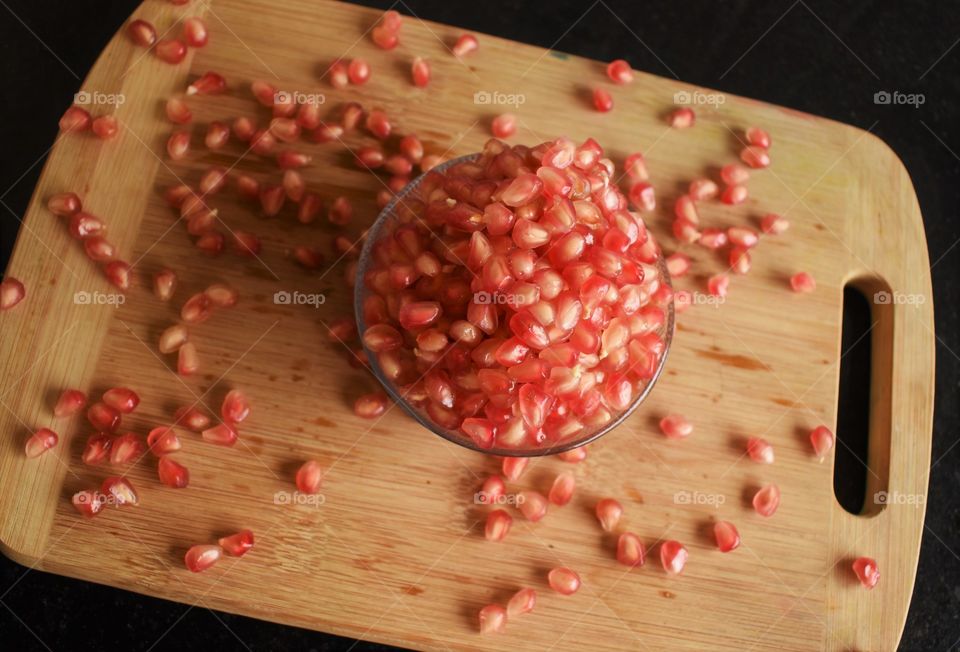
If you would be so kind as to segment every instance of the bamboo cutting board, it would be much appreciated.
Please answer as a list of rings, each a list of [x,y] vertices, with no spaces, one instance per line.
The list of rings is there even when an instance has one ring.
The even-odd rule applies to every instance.
[[[616,107],[609,115],[590,108],[587,84],[607,85],[601,63],[483,36],[480,51],[460,63],[447,50],[461,30],[407,18],[398,50],[383,53],[364,35],[378,14],[370,9],[313,0],[214,0],[205,11],[212,42],[179,66],[166,65],[117,34],[83,84],[83,91],[125,95],[115,114],[123,126],[115,142],[70,135],[56,142],[31,202],[7,273],[26,282],[29,297],[0,318],[0,536],[5,554],[28,566],[174,600],[349,636],[423,649],[891,650],[899,640],[913,586],[924,511],[910,504],[877,505],[874,491],[906,496],[926,493],[932,422],[934,341],[929,268],[920,212],[908,175],[892,151],[868,132],[728,94],[720,105],[699,105],[696,128],[670,131],[662,121],[677,92],[711,92],[641,73],[632,85],[613,89]],[[470,499],[482,479],[499,464],[428,434],[396,408],[372,423],[352,416],[352,400],[372,385],[325,336],[325,323],[351,309],[340,266],[328,273],[304,273],[284,256],[296,242],[329,247],[330,227],[300,225],[289,213],[267,222],[226,192],[213,201],[232,228],[254,231],[265,240],[261,260],[200,257],[160,195],[180,177],[192,184],[209,164],[232,166],[243,151],[234,143],[215,155],[198,146],[207,122],[260,111],[246,88],[258,77],[291,91],[322,92],[330,109],[349,98],[386,109],[400,132],[420,134],[430,154],[463,155],[480,149],[494,114],[512,109],[521,120],[515,143],[594,136],[619,162],[632,151],[645,151],[662,202],[650,226],[670,250],[670,206],[687,182],[735,159],[739,132],[751,123],[766,127],[774,137],[773,168],[753,175],[747,208],[704,207],[706,222],[721,227],[777,210],[794,224],[786,235],[762,240],[750,275],[735,279],[724,306],[698,305],[682,315],[664,375],[645,406],[591,449],[588,462],[572,468],[552,459],[536,460],[517,486],[545,490],[559,469],[574,468],[579,486],[573,502],[534,525],[517,519],[506,543],[490,544],[481,536],[485,510]],[[81,520],[68,502],[75,490],[97,486],[109,470],[84,467],[78,458],[90,429],[82,420],[55,421],[50,408],[60,389],[75,386],[96,395],[114,384],[134,387],[144,400],[124,426],[139,433],[168,422],[175,406],[200,402],[216,410],[229,387],[245,388],[255,406],[236,447],[224,450],[188,435],[177,458],[191,469],[191,487],[177,491],[160,486],[150,457],[127,474],[141,494],[142,506]],[[928,297],[922,305],[891,302],[875,306],[868,513],[855,517],[838,506],[832,491],[833,457],[817,465],[805,436],[814,425],[836,423],[842,289],[850,281],[866,290]],[[135,262],[141,283],[119,307],[75,301],[75,294],[113,291],[44,204],[51,193],[78,191],[87,210],[106,219],[122,257]],[[180,380],[154,344],[185,298],[218,280],[239,288],[242,302],[194,329],[204,367],[199,376]],[[373,220],[378,180],[354,167],[341,147],[311,145],[307,182],[327,199],[345,193],[355,204],[354,234]],[[167,161],[163,101],[206,70],[220,71],[232,92],[192,103],[196,150],[184,165]],[[614,539],[599,532],[592,505],[606,495],[625,502],[625,525],[653,548],[647,567],[628,571],[613,560]],[[257,533],[256,549],[195,576],[181,565],[185,549],[247,526]],[[474,619],[481,605],[504,601],[522,585],[539,590],[538,608],[497,637],[479,637]],[[332,58],[368,58],[374,77],[361,88],[335,91],[317,77]],[[308,457],[329,468],[321,504],[289,504],[293,472]],[[685,542],[691,558],[681,577],[667,578],[656,562],[656,542],[665,537]],[[199,8],[149,0],[134,13],[165,31]],[[183,282],[172,304],[156,301],[143,282],[162,265],[177,269]],[[24,459],[23,444],[30,431],[50,425],[62,435],[59,447],[36,461]],[[692,417],[697,431],[688,441],[665,441],[654,423],[671,410]],[[559,564],[577,569],[585,584],[572,598],[550,592],[545,571]],[[771,520],[754,515],[748,499],[766,481],[780,485],[783,505]],[[709,531],[718,518],[738,524],[744,544],[732,554],[716,553]],[[849,563],[860,554],[877,558],[883,577],[872,593],[856,585]],[[763,436],[776,447],[777,464],[759,467],[741,456],[747,436]],[[430,58],[435,80],[425,91],[409,84],[409,62],[415,54]],[[677,286],[701,291],[706,276],[726,266],[696,249],[697,274]],[[325,294],[322,307],[277,305],[276,291]],[[811,296],[790,293],[786,278],[800,269],[813,272],[819,285]],[[517,109],[474,103],[478,92],[524,96]],[[274,167],[250,155],[236,167],[267,180]]]

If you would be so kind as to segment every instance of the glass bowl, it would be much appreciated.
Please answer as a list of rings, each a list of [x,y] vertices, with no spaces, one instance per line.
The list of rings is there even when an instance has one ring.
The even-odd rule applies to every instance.
[[[666,307],[664,323],[658,333],[664,341],[664,350],[653,376],[639,389],[637,395],[627,408],[614,416],[608,423],[593,429],[580,432],[575,437],[543,446],[532,446],[521,448],[498,447],[484,448],[459,430],[451,430],[432,421],[427,412],[407,400],[398,386],[386,377],[377,360],[377,356],[363,344],[370,368],[391,398],[419,423],[428,430],[453,443],[490,455],[516,457],[531,457],[557,454],[595,441],[618,426],[632,414],[648,396],[659,378],[669,354],[674,331],[675,317],[674,305],[671,301]],[[354,306],[358,332],[362,335],[366,330],[363,307],[365,299],[371,293],[364,281],[368,269],[373,259],[372,250],[386,226],[396,221],[398,207],[403,205],[404,200],[417,191],[424,175],[420,175],[404,187],[382,210],[368,231],[358,262],[354,295]],[[440,174],[458,164],[476,160],[481,155],[473,154],[446,161],[432,169]],[[672,287],[664,256],[656,262],[662,282]]]

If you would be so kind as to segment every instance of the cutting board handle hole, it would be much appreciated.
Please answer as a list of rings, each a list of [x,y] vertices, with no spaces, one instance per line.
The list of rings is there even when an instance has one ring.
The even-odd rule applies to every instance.
[[[892,378],[892,338],[894,310],[881,298],[891,295],[888,283],[874,276],[860,276],[852,279],[844,286],[840,372],[833,485],[835,497],[843,509],[854,515],[872,516],[878,513],[887,506],[890,444],[890,406]]]

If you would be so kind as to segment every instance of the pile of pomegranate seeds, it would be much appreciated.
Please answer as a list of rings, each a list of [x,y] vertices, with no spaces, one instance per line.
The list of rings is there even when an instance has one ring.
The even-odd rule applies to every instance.
[[[599,429],[625,410],[656,373],[663,354],[667,304],[659,268],[660,253],[640,214],[626,210],[627,200],[612,183],[614,167],[593,139],[578,146],[565,138],[531,148],[490,140],[478,158],[423,177],[417,195],[402,202],[396,221],[386,223],[373,246],[373,259],[363,278],[368,291],[363,307],[366,325],[362,340],[385,378],[396,385],[402,395],[440,428],[461,431],[480,449],[550,447]]]

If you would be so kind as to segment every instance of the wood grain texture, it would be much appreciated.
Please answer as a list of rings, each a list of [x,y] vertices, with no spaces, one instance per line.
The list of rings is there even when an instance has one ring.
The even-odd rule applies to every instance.
[[[116,115],[124,127],[115,143],[68,135],[55,144],[29,208],[7,273],[26,282],[29,297],[0,318],[0,536],[5,554],[29,566],[161,597],[350,636],[424,649],[892,650],[899,640],[913,586],[924,507],[873,504],[872,491],[925,495],[931,442],[934,344],[929,266],[919,208],[908,175],[892,151],[871,133],[732,95],[717,107],[700,106],[694,130],[670,131],[661,120],[677,91],[709,91],[644,74],[614,93],[616,108],[606,116],[591,111],[585,80],[602,84],[603,64],[490,37],[462,64],[446,51],[460,30],[407,18],[398,50],[382,53],[363,37],[377,13],[360,7],[309,0],[215,0],[207,11],[212,43],[177,68],[161,63],[117,34],[83,84],[84,90],[125,94]],[[648,223],[669,248],[669,207],[688,181],[736,158],[740,129],[762,124],[774,135],[774,167],[753,177],[746,211],[711,204],[703,209],[705,222],[722,227],[772,211],[786,213],[794,225],[784,237],[762,239],[750,276],[735,279],[724,306],[699,305],[681,316],[666,371],[645,407],[591,449],[589,462],[574,468],[579,486],[573,502],[534,526],[518,520],[506,543],[493,546],[482,539],[483,509],[469,498],[496,463],[427,434],[396,408],[374,423],[352,416],[352,399],[372,385],[325,336],[325,323],[351,309],[341,270],[306,275],[283,255],[295,242],[329,247],[331,228],[302,226],[288,213],[266,222],[227,192],[214,200],[229,228],[255,231],[265,240],[261,260],[200,258],[159,193],[180,178],[192,183],[214,162],[269,179],[274,167],[232,144],[217,155],[201,151],[184,165],[166,161],[163,100],[206,69],[223,73],[233,89],[228,95],[192,102],[196,146],[209,120],[261,111],[245,89],[258,77],[289,91],[324,93],[330,109],[348,98],[388,110],[400,132],[418,132],[432,154],[463,155],[482,147],[491,117],[505,108],[473,103],[477,91],[523,94],[517,143],[594,136],[619,161],[634,150],[646,152],[663,207]],[[199,402],[216,410],[229,387],[244,387],[255,408],[235,449],[216,448],[188,435],[178,459],[191,469],[192,485],[182,492],[160,487],[151,458],[129,469],[143,506],[81,521],[68,502],[73,491],[98,484],[108,471],[82,466],[79,457],[90,428],[81,421],[55,421],[50,410],[57,393],[68,385],[96,394],[117,383],[135,387],[145,400],[124,425],[138,433],[168,421],[175,406]],[[927,297],[927,303],[876,306],[868,514],[854,517],[839,508],[832,491],[832,459],[816,464],[806,434],[817,423],[836,424],[842,289],[846,283]],[[163,265],[179,270],[183,283],[169,306],[138,287],[120,307],[76,303],[75,292],[112,292],[44,203],[64,189],[81,193],[86,208],[108,220],[111,238],[144,279]],[[204,365],[202,375],[183,381],[170,371],[175,360],[155,354],[155,341],[186,297],[217,280],[240,288],[241,304],[193,329]],[[626,506],[625,525],[652,546],[664,536],[685,542],[692,555],[683,577],[667,578],[655,563],[627,572],[612,560],[614,540],[594,525],[593,503],[603,496],[618,496]],[[341,147],[311,145],[306,179],[326,198],[347,194],[357,206],[354,234],[373,219],[378,181],[355,168]],[[185,548],[246,526],[256,531],[257,547],[247,556],[194,576],[181,568]],[[502,636],[482,639],[475,631],[476,610],[490,601],[504,601],[521,585],[539,589],[538,608]],[[299,462],[314,457],[329,468],[321,505],[281,504]],[[373,66],[373,79],[363,88],[337,92],[317,79],[324,65],[338,57],[365,56]],[[655,421],[672,410],[690,414],[698,428],[689,441],[666,441],[656,432]],[[783,490],[782,507],[769,521],[753,515],[748,499],[759,485],[774,480]],[[577,569],[585,584],[574,598],[550,593],[545,572],[558,564]],[[40,425],[60,432],[61,446],[37,461],[23,458],[23,442]],[[858,588],[848,566],[859,554],[876,557],[884,577],[872,593]],[[745,544],[733,554],[716,553],[709,529],[720,518],[737,523]],[[149,0],[135,13],[165,31],[191,10]],[[777,449],[774,467],[757,466],[741,455],[747,436],[765,436]],[[518,485],[545,490],[563,462],[537,459]],[[409,61],[417,53],[432,60],[435,82],[424,91],[409,84]],[[693,249],[697,273],[677,285],[697,290],[724,262]],[[274,304],[276,290],[325,293],[321,308]],[[813,271],[819,289],[803,297],[786,289],[790,273]],[[351,148],[366,140],[351,134]]]

